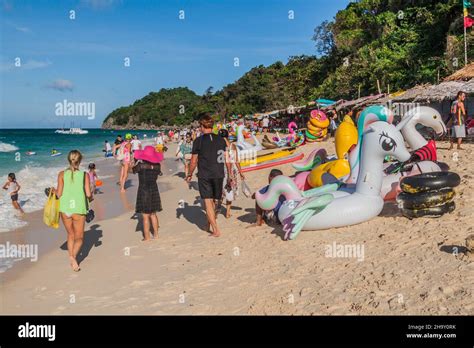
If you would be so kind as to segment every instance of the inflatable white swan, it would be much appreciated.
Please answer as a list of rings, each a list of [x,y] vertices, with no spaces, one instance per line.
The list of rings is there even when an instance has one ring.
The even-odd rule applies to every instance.
[[[361,160],[359,164],[359,178],[357,182],[355,192],[351,193],[337,191],[337,185],[326,185],[313,191],[316,195],[299,199],[291,199],[284,202],[279,210],[278,216],[283,225],[286,232],[286,239],[294,239],[301,230],[318,230],[357,224],[371,219],[377,216],[383,209],[384,201],[381,195],[381,191],[383,180],[383,163],[385,156],[390,155],[404,162],[410,158],[410,154],[406,149],[402,135],[398,128],[389,123],[382,121],[377,121],[372,123],[364,133],[361,149]],[[283,193],[278,188],[278,184],[282,185],[276,177],[265,194],[256,193],[257,204],[264,209],[271,209],[276,197]]]
[[[402,119],[403,124],[401,131],[404,138],[409,145],[412,151],[417,150],[427,145],[428,141],[420,134],[416,128],[416,124],[421,124],[426,127],[432,128],[439,137],[446,132],[446,127],[439,112],[433,108],[425,106],[419,106],[406,113]],[[390,174],[385,176],[383,182],[381,194],[387,200],[391,200],[395,199],[399,191],[399,185],[400,179],[404,176],[410,176],[425,173],[442,171],[441,167],[435,162],[426,160],[415,163],[409,172]]]
[[[252,134],[252,138],[254,142],[254,145],[251,144],[245,141],[245,139],[243,135],[244,125],[242,124],[237,127],[237,140],[236,145],[238,149],[238,150],[242,151],[255,152],[262,150],[263,148],[262,146],[254,134]]]
[[[420,124],[426,127],[431,128],[435,131],[436,135],[440,136],[446,133],[447,130],[440,114],[436,109],[425,106],[419,106],[409,111],[403,118],[404,119],[408,117],[410,119],[401,130],[403,136],[409,145],[412,151],[416,150],[428,144],[428,142],[416,129],[416,125]]]

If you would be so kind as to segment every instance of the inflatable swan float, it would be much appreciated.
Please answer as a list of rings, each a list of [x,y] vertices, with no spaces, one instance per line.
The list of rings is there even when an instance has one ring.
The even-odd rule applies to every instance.
[[[410,158],[410,154],[406,149],[402,135],[398,128],[387,122],[377,121],[372,123],[362,135],[363,140],[360,147],[359,178],[357,182],[355,192],[351,193],[337,191],[338,184],[325,185],[309,191],[306,198],[298,189],[289,193],[283,190],[289,188],[280,184],[284,180],[291,181],[296,189],[296,186],[292,180],[278,177],[272,180],[269,188],[265,194],[256,193],[256,202],[264,210],[273,209],[278,199],[279,195],[283,194],[289,199],[282,204],[278,214],[286,232],[285,239],[294,239],[301,230],[318,230],[357,224],[374,218],[382,211],[384,203],[381,193],[383,178],[383,163],[385,156],[390,155],[403,162]]]
[[[402,134],[412,150],[416,150],[428,144],[428,142],[415,128],[418,123],[426,127],[431,128],[434,130],[437,136],[441,136],[447,132],[447,129],[439,112],[433,108],[425,106],[420,106],[415,108],[404,115],[404,118],[409,117],[411,118],[401,130]]]
[[[415,175],[432,172],[438,172],[443,170],[437,162],[432,162],[437,160],[436,149],[436,145],[433,140],[427,141],[416,129],[416,125],[419,124],[434,130],[438,137],[446,133],[446,127],[439,112],[433,108],[425,106],[420,106],[411,110],[405,114],[402,120],[404,124],[401,130],[402,135],[410,147],[412,151],[416,151],[412,155],[411,160],[417,161],[413,165],[411,170],[393,174],[385,175],[381,193],[385,200],[394,200],[400,191],[399,183],[402,177]],[[420,159],[429,159],[425,160],[420,161]]]
[[[416,125],[420,124],[428,128],[432,128],[435,132],[437,136],[442,136],[447,132],[446,125],[445,125],[439,112],[433,108],[425,106],[420,106],[408,112],[404,117],[409,117],[413,114],[414,115],[406,124],[401,131],[405,139],[413,152],[428,145],[430,143],[416,130]],[[428,153],[429,160],[436,160],[436,147],[434,147],[434,154]]]
[[[263,149],[262,145],[260,143],[253,133],[251,136],[253,138],[254,144],[254,145],[251,144],[245,141],[245,139],[243,135],[244,125],[242,124],[238,126],[236,131],[237,135],[237,140],[236,145],[238,149],[238,150],[243,151],[253,152],[257,152]]]

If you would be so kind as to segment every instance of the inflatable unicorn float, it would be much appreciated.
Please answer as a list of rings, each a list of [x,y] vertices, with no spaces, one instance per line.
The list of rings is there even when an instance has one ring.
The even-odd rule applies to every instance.
[[[423,172],[441,171],[441,169],[436,163],[429,161],[418,162],[417,168],[407,173],[384,175],[384,160],[386,156],[394,157],[404,163],[413,157],[406,148],[401,131],[407,127],[407,142],[411,145],[412,149],[423,144],[413,131],[418,123],[433,128],[438,135],[442,134],[446,128],[438,112],[431,108],[423,107],[406,114],[400,123],[396,127],[392,125],[393,115],[388,109],[381,106],[374,106],[365,109],[360,118],[358,124],[360,130],[356,147],[351,152],[350,160],[351,166],[351,172],[349,179],[353,181],[354,185],[348,185],[341,182],[325,185],[305,191],[301,191],[294,181],[288,177],[280,176],[274,179],[265,194],[256,193],[257,204],[264,210],[273,209],[278,202],[278,196],[284,195],[286,200],[279,211],[279,217],[284,225],[286,239],[294,239],[301,230],[315,230],[356,224],[370,219],[378,215],[383,208],[384,199],[394,186],[398,187],[400,178],[404,175],[414,175]],[[324,150],[314,150],[313,156],[319,164],[324,161],[326,154]],[[346,147],[352,142],[348,136],[348,143]]]
[[[384,175],[381,193],[385,200],[394,200],[400,191],[399,183],[402,177],[415,175],[425,173],[441,171],[442,170],[439,164],[430,160],[422,160],[416,155],[418,150],[429,144],[432,150],[434,145],[434,152],[430,150],[430,156],[424,156],[428,158],[436,159],[436,149],[433,141],[428,142],[423,137],[416,129],[416,124],[422,124],[423,126],[433,128],[438,135],[442,134],[447,130],[438,111],[430,107],[421,106],[412,109],[405,114],[398,126],[404,138],[410,146],[411,150],[415,151],[409,159],[416,164],[396,173],[392,173]],[[388,112],[382,108],[377,111],[377,107],[386,108],[379,106],[371,106],[363,111],[359,120],[358,125],[359,129],[365,127],[375,120],[379,119]],[[359,172],[358,168],[360,157],[360,148],[359,143],[363,139],[359,139],[357,146],[349,155],[349,160],[351,164],[351,175],[345,182],[356,184]],[[389,111],[388,123],[393,123],[393,115]],[[374,110],[369,109],[374,108]]]
[[[392,156],[403,162],[408,160],[411,156],[405,146],[403,137],[399,130],[403,124],[396,127],[387,121],[374,121],[360,136],[360,160],[358,164],[358,179],[354,191],[351,193],[338,190],[339,184],[329,184],[304,192],[300,191],[292,179],[284,176],[274,178],[265,194],[256,193],[256,202],[264,210],[274,209],[280,195],[284,195],[286,199],[279,210],[278,216],[284,227],[285,233],[285,239],[294,239],[301,230],[317,230],[356,224],[369,220],[377,216],[383,209],[384,201],[381,195],[383,180],[383,165],[385,156]]]
[[[336,131],[336,148],[337,160],[329,160],[325,150],[314,150],[306,160],[292,164],[296,170],[304,170],[295,177],[295,181],[299,189],[308,189],[323,185],[323,174],[330,174],[336,179],[349,184],[355,184],[359,173],[358,166],[360,161],[362,137],[360,136],[371,123],[378,121],[393,122],[393,115],[390,110],[383,106],[375,105],[364,109],[358,120],[358,131],[350,118],[346,117]],[[419,159],[431,159],[436,160],[436,149],[434,141],[426,141],[416,129],[416,124],[421,124],[426,127],[433,128],[437,135],[441,135],[445,132],[446,128],[438,111],[429,107],[422,106],[410,110],[403,118],[399,125],[402,133],[412,150],[416,150],[410,160],[418,162],[411,169],[385,175],[382,188],[382,195],[385,200],[394,200],[399,190],[399,182],[401,177],[436,171],[441,171],[441,167],[433,161]],[[355,185],[347,185],[343,190],[353,190]],[[303,171],[311,169],[311,171]]]

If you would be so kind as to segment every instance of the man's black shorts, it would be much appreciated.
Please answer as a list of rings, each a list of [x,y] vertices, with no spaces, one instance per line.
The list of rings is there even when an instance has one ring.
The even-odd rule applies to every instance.
[[[202,199],[214,199],[218,200],[222,199],[223,185],[224,178],[198,178],[198,184],[200,195]]]

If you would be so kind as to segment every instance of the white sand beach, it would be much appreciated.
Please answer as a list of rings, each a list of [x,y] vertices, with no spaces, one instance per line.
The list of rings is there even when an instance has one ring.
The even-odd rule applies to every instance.
[[[133,211],[137,177],[133,175],[127,198],[129,207],[117,217],[94,221],[87,225],[80,273],[73,273],[69,266],[66,251],[59,248],[67,236],[63,228],[37,232],[55,234],[55,247],[13,277],[4,278],[0,287],[0,313],[5,314],[220,314],[346,315],[373,314],[379,315],[396,314],[408,315],[455,314],[474,315],[474,259],[463,254],[466,237],[474,232],[472,208],[474,204],[473,144],[464,144],[464,151],[448,151],[448,142],[438,142],[438,159],[446,163],[462,178],[455,200],[457,206],[454,212],[437,219],[423,218],[409,220],[399,214],[395,206],[388,204],[379,217],[359,225],[321,231],[303,231],[294,241],[283,241],[281,226],[247,228],[255,219],[254,201],[241,195],[235,202],[230,220],[219,214],[218,222],[222,229],[221,238],[212,238],[204,229],[205,217],[201,208],[198,190],[188,188],[182,177],[170,169],[159,180],[159,188],[166,187],[161,194],[164,209],[159,215],[160,227],[159,240],[144,243]],[[332,244],[364,246],[363,259],[327,257],[325,247]],[[269,169],[246,173],[248,184],[254,191],[265,185]],[[335,152],[332,138],[327,142],[307,145],[297,149],[307,154],[316,147],[325,147],[331,155]],[[285,175],[293,175],[294,169],[288,164],[280,167]],[[177,206],[182,198],[186,202],[184,210]],[[106,199],[118,200],[118,192]],[[174,155],[173,144],[166,156]],[[105,180],[115,184],[116,176]],[[119,191],[113,184],[106,189]]]

